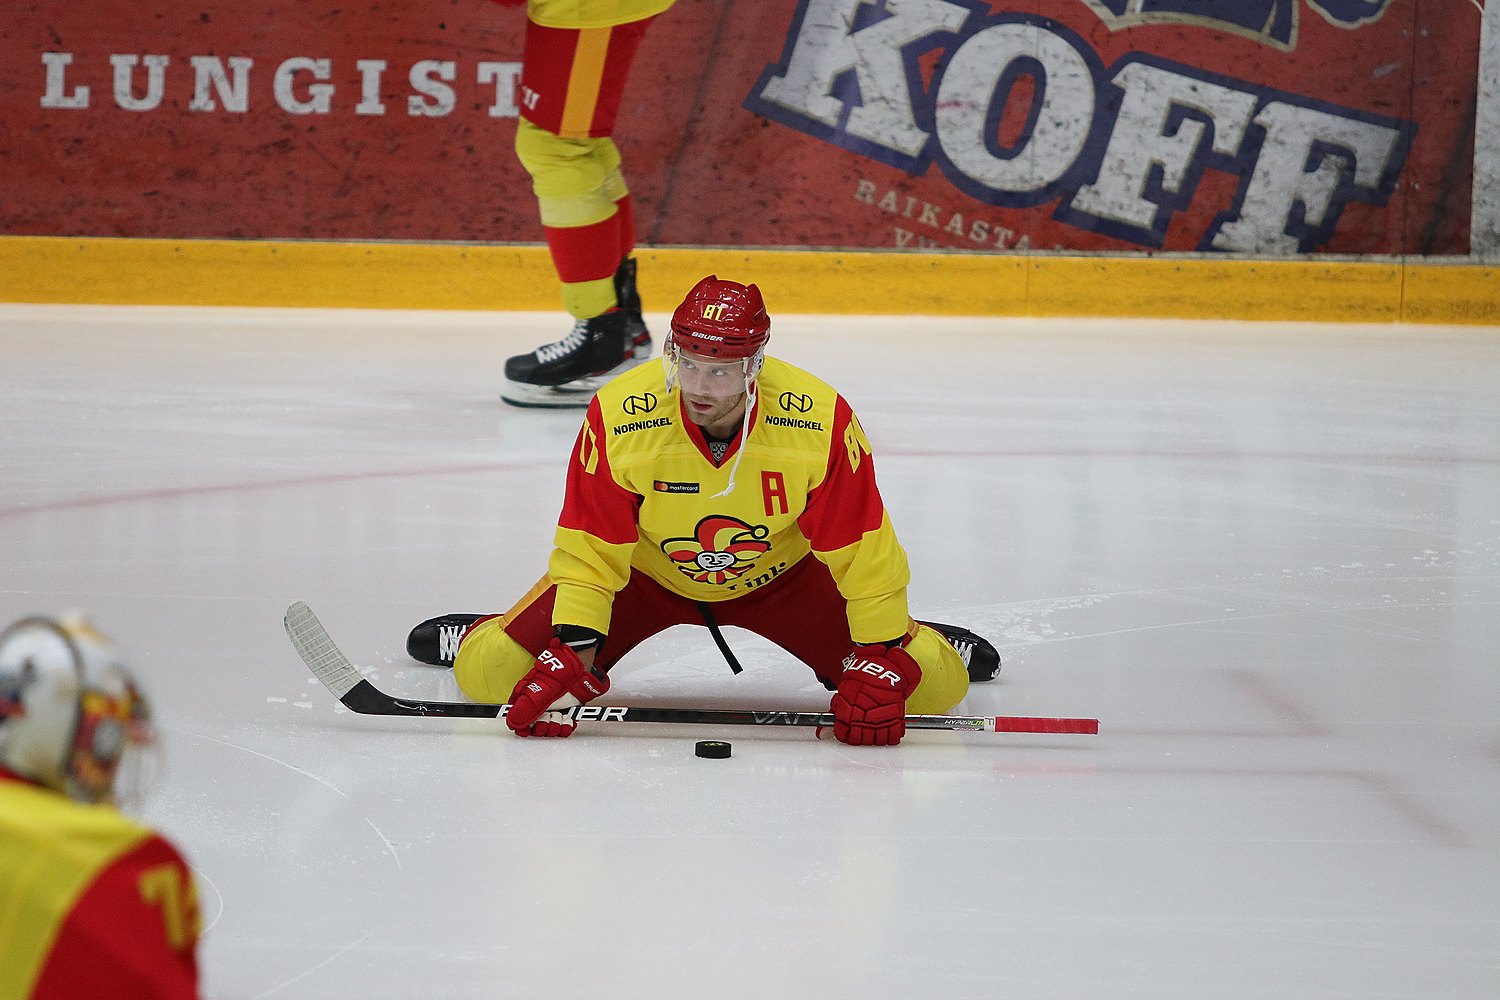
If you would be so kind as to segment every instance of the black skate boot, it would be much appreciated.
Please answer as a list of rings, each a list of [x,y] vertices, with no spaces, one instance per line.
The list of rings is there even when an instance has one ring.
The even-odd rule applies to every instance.
[[[435,666],[452,667],[462,637],[475,622],[490,616],[471,614],[449,614],[426,620],[413,628],[409,634],[406,645],[408,655],[417,661]]]
[[[613,278],[617,307],[589,320],[576,320],[572,332],[561,341],[539,347],[535,351],[508,359],[505,368],[506,382],[500,396],[505,402],[524,407],[561,408],[586,408],[595,393],[606,381],[650,358],[652,342],[641,311],[641,301],[636,288],[636,261],[630,257],[620,263]]]
[[[931,622],[919,622],[938,631],[956,650],[967,668],[971,682],[985,682],[993,679],[1001,672],[1001,661],[998,652],[991,643],[974,633],[961,627]]]
[[[614,283],[618,308],[627,314],[626,333],[637,358],[644,359],[650,356],[652,346],[650,336],[642,314],[642,303],[636,287],[636,262],[634,258],[626,258],[621,262],[614,276]]]

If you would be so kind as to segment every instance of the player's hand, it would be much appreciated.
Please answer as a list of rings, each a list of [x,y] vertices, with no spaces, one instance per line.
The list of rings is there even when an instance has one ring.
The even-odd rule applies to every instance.
[[[517,736],[568,737],[575,731],[576,723],[565,710],[585,703],[605,693],[610,687],[607,675],[584,665],[577,652],[557,638],[553,638],[549,646],[539,654],[533,667],[517,684],[510,697],[510,706],[505,719],[507,725]]]
[[[857,645],[845,659],[831,707],[834,718],[834,736],[840,742],[852,745],[896,745],[905,733],[906,699],[919,683],[922,675],[920,665],[900,646]]]

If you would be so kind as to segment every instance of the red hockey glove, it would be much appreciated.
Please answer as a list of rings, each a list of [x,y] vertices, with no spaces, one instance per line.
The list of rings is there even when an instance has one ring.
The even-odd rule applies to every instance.
[[[840,742],[852,745],[897,745],[905,732],[906,699],[919,683],[922,675],[920,665],[900,646],[857,645],[845,659],[831,707],[834,718],[834,736]]]
[[[575,731],[576,723],[564,710],[587,702],[605,693],[610,687],[608,677],[600,671],[588,669],[574,650],[554,636],[548,647],[539,654],[533,667],[517,684],[510,697],[510,707],[504,721],[517,736],[568,737]]]
[[[527,0],[492,0],[502,6],[510,7],[523,5],[527,3]]]

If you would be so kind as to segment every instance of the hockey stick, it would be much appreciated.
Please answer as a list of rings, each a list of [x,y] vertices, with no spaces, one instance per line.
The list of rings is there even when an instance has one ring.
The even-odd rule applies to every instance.
[[[284,617],[285,630],[295,649],[316,678],[352,712],[370,715],[473,718],[493,718],[503,716],[510,706],[499,704],[447,702],[397,698],[378,690],[335,645],[316,616],[304,602],[292,603]],[[740,710],[711,710],[582,705],[568,712],[577,721],[670,723],[716,725],[832,726],[834,719],[830,713]],[[1098,734],[1097,719],[1029,717],[985,717],[916,715],[906,717],[907,728],[978,732]]]

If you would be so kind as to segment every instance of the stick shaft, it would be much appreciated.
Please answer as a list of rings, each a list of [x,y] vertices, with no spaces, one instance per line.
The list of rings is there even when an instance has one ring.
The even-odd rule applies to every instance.
[[[764,710],[675,709],[643,707],[590,705],[570,709],[567,713],[577,721],[811,727],[832,726],[835,718],[829,713]],[[905,717],[907,728],[975,732],[1094,734],[1098,733],[1098,720],[1081,718],[909,715]],[[501,717],[510,709],[508,704],[458,703],[391,697],[363,680],[340,699],[350,709],[362,714],[443,717]]]
[[[284,622],[289,637],[309,669],[345,706],[356,713],[370,715],[469,718],[496,718],[508,711],[509,705],[437,701],[394,697],[376,688],[337,648],[310,609],[300,601],[289,608]],[[641,707],[582,705],[569,711],[577,721],[816,727],[833,725],[833,715],[826,713],[749,710],[677,709]],[[941,716],[916,715],[906,717],[907,728],[975,732],[1001,732],[1097,735],[1099,720],[1082,718]]]

